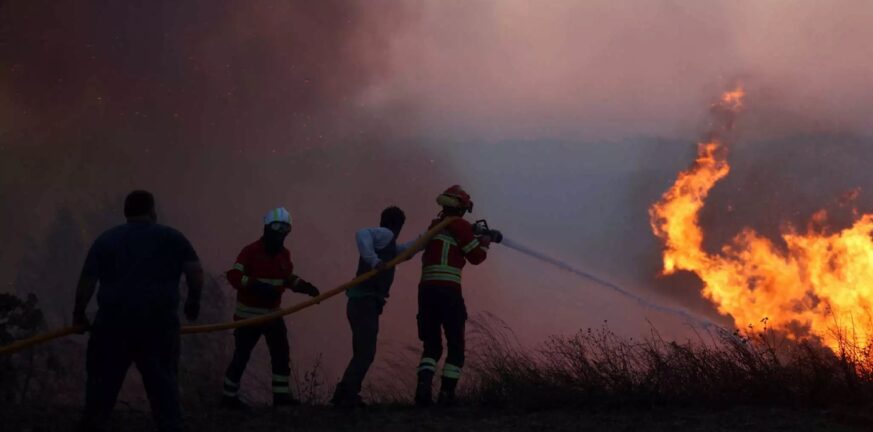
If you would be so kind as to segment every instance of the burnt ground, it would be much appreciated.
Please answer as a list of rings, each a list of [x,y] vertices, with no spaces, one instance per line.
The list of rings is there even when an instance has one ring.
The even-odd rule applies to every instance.
[[[185,412],[187,431],[271,431],[288,430],[311,431],[519,431],[790,431],[873,431],[873,410],[856,408],[820,410],[744,407],[716,410],[670,408],[589,410],[560,410],[529,412],[475,408],[466,408],[419,410],[403,406],[383,406],[351,411],[341,411],[321,406],[279,410],[256,408],[245,414],[224,412],[211,407]],[[72,431],[79,416],[79,409],[68,407],[7,407],[2,408],[3,431]],[[151,431],[152,423],[148,412],[119,407],[114,416],[114,431]]]

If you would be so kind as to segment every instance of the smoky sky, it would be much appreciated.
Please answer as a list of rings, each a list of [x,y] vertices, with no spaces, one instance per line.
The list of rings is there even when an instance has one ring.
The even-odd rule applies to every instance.
[[[452,177],[445,166],[441,175],[433,173],[434,158],[393,138],[389,124],[362,104],[358,96],[382,71],[390,34],[404,25],[405,8],[397,7],[375,14],[365,13],[371,5],[343,2],[237,2],[108,1],[102,2],[6,2],[0,10],[0,144],[2,155],[2,266],[4,285],[17,292],[37,292],[53,327],[68,322],[76,277],[88,245],[99,232],[121,221],[121,198],[134,187],[154,191],[162,221],[182,230],[191,240],[211,274],[219,275],[230,266],[241,248],[259,237],[261,216],[271,207],[286,206],[295,217],[295,230],[289,242],[298,274],[326,290],[353,276],[355,262],[354,229],[377,224],[380,210],[393,203],[408,210],[410,237],[425,227],[434,209],[420,205],[420,189],[430,197]],[[291,323],[296,359],[305,364],[321,351],[341,364],[335,353],[349,350],[342,301],[338,300]],[[334,345],[318,344],[327,335],[336,335]],[[233,296],[226,283],[219,295]],[[288,303],[302,298],[288,295]]]
[[[387,105],[412,99],[418,101],[418,131],[426,131],[424,147],[448,155],[494,226],[504,227],[508,235],[574,262],[588,270],[666,301],[675,301],[700,313],[715,317],[713,307],[699,296],[700,281],[690,275],[658,278],[660,245],[649,229],[647,210],[695,158],[695,143],[712,127],[708,108],[719,94],[739,82],[748,90],[747,104],[730,139],[731,176],[716,186],[701,217],[709,251],[716,252],[746,225],[777,241],[779,232],[789,226],[804,229],[812,213],[825,207],[833,212],[835,229],[848,223],[843,195],[856,189],[861,191],[852,206],[864,212],[873,209],[873,192],[865,193],[873,179],[865,167],[873,160],[869,119],[873,111],[871,39],[873,32],[866,23],[873,15],[873,6],[864,2],[630,2],[503,2],[441,2],[418,9],[419,22],[395,41],[389,77],[369,90],[368,99]],[[670,324],[571,277],[509,253],[500,253],[497,261],[503,276],[471,272],[471,278],[498,278],[484,283],[492,294],[486,299],[517,315],[536,316],[520,326],[535,335],[609,321],[613,327],[639,328],[647,317],[666,327]]]
[[[699,281],[690,276],[658,278],[660,245],[649,230],[647,209],[695,157],[695,141],[709,128],[708,105],[726,87],[741,80],[749,93],[747,110],[739,117],[731,148],[732,175],[716,187],[702,217],[708,249],[715,250],[745,225],[774,238],[785,222],[801,226],[812,211],[833,205],[843,193],[861,188],[855,205],[864,210],[873,202],[870,184],[873,53],[870,2],[483,1],[377,2],[329,1],[187,1],[0,2],[0,243],[0,269],[10,290],[36,290],[58,318],[65,320],[79,264],[93,236],[119,220],[121,196],[134,187],[154,191],[163,221],[186,232],[213,275],[229,267],[240,248],[258,237],[261,214],[281,204],[292,212],[296,221],[289,244],[298,274],[325,289],[351,278],[355,265],[354,229],[377,223],[379,210],[399,204],[409,215],[401,240],[420,234],[437,211],[433,198],[441,189],[459,182],[473,194],[477,218],[485,218],[508,236],[648,296],[716,318],[715,309],[699,296]],[[494,313],[529,343],[602,323],[636,334],[653,320],[660,328],[684,335],[681,321],[652,314],[576,278],[495,246],[487,263],[465,271],[465,294],[471,314]],[[339,374],[350,348],[342,301],[338,299],[288,318],[293,360],[305,364],[324,352],[329,380]],[[382,352],[416,346],[416,263],[402,267],[383,319]],[[31,277],[44,260],[63,264],[51,284]],[[376,367],[386,367],[381,352]]]

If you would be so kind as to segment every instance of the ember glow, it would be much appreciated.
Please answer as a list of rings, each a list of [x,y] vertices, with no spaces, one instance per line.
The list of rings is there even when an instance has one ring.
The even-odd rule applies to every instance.
[[[785,228],[781,235],[783,245],[761,235],[751,228],[745,228],[717,253],[710,253],[703,248],[704,231],[699,222],[699,215],[712,188],[730,172],[726,146],[720,137],[731,129],[733,117],[741,110],[744,93],[738,89],[723,94],[713,109],[727,114],[720,128],[698,145],[698,156],[691,168],[680,173],[674,184],[650,210],[650,221],[653,232],[664,242],[663,275],[669,275],[682,270],[695,273],[704,283],[702,294],[716,305],[720,313],[731,316],[737,327],[759,326],[762,321],[772,328],[783,330],[792,338],[815,337],[838,353],[846,342],[855,348],[868,348],[873,340],[873,322],[870,315],[873,295],[873,214],[857,214],[851,227],[829,231],[825,209],[813,215],[806,229]]]

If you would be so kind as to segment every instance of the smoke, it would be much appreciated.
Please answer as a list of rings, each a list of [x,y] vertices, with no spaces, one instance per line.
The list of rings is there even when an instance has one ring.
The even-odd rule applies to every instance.
[[[402,240],[423,231],[434,212],[433,195],[450,184],[461,183],[473,194],[477,214],[518,241],[602,276],[636,294],[726,323],[699,294],[699,281],[688,275],[659,279],[660,245],[649,229],[647,209],[694,158],[696,140],[707,127],[707,106],[737,76],[745,83],[750,100],[729,156],[734,172],[713,191],[702,216],[709,247],[716,248],[745,224],[769,234],[786,221],[803,225],[806,215],[860,186],[856,207],[870,205],[870,115],[873,111],[872,4],[862,1],[768,3],[648,1],[349,2],[103,1],[89,3],[32,1],[0,3],[0,244],[0,271],[11,290],[31,279],[18,273],[63,255],[65,262],[78,262],[83,247],[120,212],[120,197],[135,186],[155,192],[164,220],[187,234],[213,273],[228,268],[240,248],[258,237],[261,213],[279,204],[288,207],[296,218],[290,246],[298,274],[325,289],[352,277],[355,260],[353,230],[374,223],[384,205],[399,204],[409,216]],[[681,321],[658,316],[564,272],[494,247],[485,265],[465,270],[465,293],[471,313],[494,312],[530,343],[609,320],[612,327],[636,334],[652,319],[664,334],[685,335]],[[338,376],[351,346],[340,299],[289,318],[293,360],[303,367],[324,352],[328,379]],[[382,321],[384,347],[398,349],[415,344],[416,267],[409,263],[402,268]],[[63,310],[78,271],[73,263],[58,278],[57,310]],[[78,236],[52,235],[66,252],[47,255],[47,234],[79,225]]]
[[[423,124],[442,136],[464,137],[475,136],[495,142],[506,139],[580,138],[598,140],[622,140],[627,137],[652,136],[684,137],[700,128],[706,114],[701,108],[738,76],[754,79],[769,89],[767,99],[780,98],[779,103],[826,122],[838,122],[848,128],[870,128],[865,115],[872,108],[868,77],[871,70],[868,17],[873,16],[873,6],[864,1],[841,1],[824,5],[809,1],[792,2],[789,6],[761,2],[754,5],[725,1],[689,4],[658,0],[641,5],[630,1],[550,2],[546,5],[511,0],[476,3],[452,1],[421,7],[419,22],[394,42],[393,74],[377,92],[381,102],[415,97],[425,114]]]
[[[88,245],[98,233],[121,221],[121,198],[134,187],[154,191],[162,221],[182,230],[193,243],[210,273],[219,274],[229,268],[241,248],[261,236],[260,219],[267,210],[280,205],[291,209],[296,225],[289,244],[298,274],[325,290],[353,277],[356,260],[353,231],[377,223],[380,210],[391,203],[406,208],[411,232],[425,229],[432,209],[421,205],[421,192],[432,195],[453,176],[450,168],[392,131],[393,122],[403,123],[403,113],[376,112],[361,101],[361,94],[384,70],[389,37],[406,23],[407,9],[341,1],[298,2],[150,1],[125,2],[3,2],[0,11],[0,241],[3,245],[0,263],[4,291],[37,292],[53,327],[69,322],[76,278]],[[331,380],[339,374],[351,346],[342,301],[337,300],[290,320],[294,362],[304,371],[320,352],[326,356],[326,372]],[[285,302],[301,301],[300,295],[287,295]],[[233,296],[225,284],[223,295]],[[414,341],[414,332],[403,337]]]
[[[808,1],[785,4],[718,1],[697,3],[600,1],[535,3],[513,0],[498,2],[442,2],[421,7],[416,22],[394,40],[389,75],[370,89],[367,97],[380,107],[414,103],[419,114],[416,123],[428,149],[448,156],[476,201],[477,214],[515,239],[604,276],[622,286],[685,307],[729,325],[700,294],[701,282],[689,274],[660,278],[660,246],[648,226],[647,210],[695,157],[696,141],[709,127],[709,106],[714,98],[738,80],[748,89],[748,108],[739,121],[729,153],[733,173],[713,190],[702,216],[708,250],[716,250],[746,225],[773,237],[785,223],[804,228],[812,212],[833,205],[848,192],[862,188],[853,205],[862,209],[873,204],[873,191],[866,193],[871,155],[869,115],[873,112],[871,29],[872,6],[868,2],[846,1],[824,4]],[[530,343],[545,334],[571,331],[610,319],[610,325],[634,333],[647,326],[648,313],[617,297],[599,294],[595,287],[521,258],[493,251],[490,264],[495,273],[474,269],[466,273],[473,310],[491,309],[501,316],[526,317],[511,325]],[[671,320],[655,319],[656,325],[683,333]]]

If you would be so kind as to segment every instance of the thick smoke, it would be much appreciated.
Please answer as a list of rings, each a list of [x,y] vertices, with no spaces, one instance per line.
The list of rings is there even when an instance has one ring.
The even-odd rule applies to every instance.
[[[404,121],[399,112],[387,118],[361,101],[361,93],[383,72],[390,36],[408,22],[406,9],[340,1],[299,2],[147,1],[124,2],[5,2],[0,10],[0,186],[2,214],[0,268],[5,290],[37,293],[53,328],[69,321],[76,278],[88,245],[96,234],[120,221],[123,194],[136,187],[155,192],[162,221],[186,232],[212,275],[229,268],[241,248],[261,235],[260,219],[266,210],[282,204],[295,216],[295,229],[289,243],[298,273],[325,290],[352,277],[357,260],[352,234],[359,227],[378,223],[379,210],[392,203],[408,210],[407,238],[426,227],[433,209],[432,196],[454,176],[443,162],[393,134],[392,123]],[[351,349],[342,299],[292,318],[290,328],[294,361],[305,370],[319,353],[324,353],[326,372],[332,381]],[[414,314],[402,317],[407,327],[414,328]],[[401,276],[412,290],[412,270]],[[287,303],[302,300],[300,295],[288,295]],[[227,285],[217,295],[232,296]],[[414,329],[402,336],[414,342]]]
[[[699,295],[700,283],[692,274],[660,279],[660,246],[648,226],[647,210],[695,157],[695,141],[709,128],[708,106],[720,93],[739,80],[747,87],[748,106],[738,123],[729,158],[734,170],[712,193],[703,215],[707,246],[715,251],[743,226],[751,226],[772,237],[785,222],[803,229],[815,210],[834,207],[846,193],[861,188],[854,205],[862,210],[873,205],[869,164],[872,159],[869,118],[873,111],[871,27],[873,5],[863,1],[770,3],[704,2],[509,2],[441,2],[419,11],[419,22],[394,43],[393,76],[371,91],[372,98],[387,106],[415,99],[429,148],[451,156],[464,182],[471,187],[482,215],[514,237],[620,284],[673,301],[715,318],[715,310]],[[477,306],[525,318],[512,326],[531,342],[551,332],[563,332],[609,320],[611,325],[637,333],[649,317],[660,327],[676,328],[676,322],[655,317],[615,297],[601,295],[593,286],[498,249],[491,255],[500,273],[470,272],[475,283],[466,293],[477,296]]]
[[[695,157],[695,141],[706,129],[708,103],[738,77],[747,84],[749,109],[740,120],[730,157],[733,173],[714,189],[703,215],[708,247],[717,248],[744,224],[770,235],[785,221],[802,226],[810,212],[835,203],[842,194],[860,186],[856,207],[873,204],[869,173],[873,62],[873,4],[862,1],[768,3],[730,2],[504,1],[482,2],[327,2],[142,1],[126,2],[5,2],[0,7],[0,200],[0,271],[12,290],[19,284],[42,287],[40,296],[65,318],[78,264],[92,236],[115,221],[121,194],[136,186],[155,191],[165,221],[186,231],[213,272],[229,266],[239,248],[258,236],[257,220],[266,208],[284,204],[296,215],[291,247],[299,273],[325,289],[347,279],[354,267],[353,229],[376,221],[379,209],[392,202],[408,210],[407,237],[423,229],[434,210],[433,195],[449,184],[462,183],[474,194],[476,213],[512,237],[640,293],[716,318],[714,309],[698,295],[699,281],[689,275],[659,279],[660,245],[648,226],[648,208]],[[651,320],[665,333],[684,334],[681,321],[654,315],[580,280],[495,246],[487,263],[464,273],[470,313],[492,312],[505,320],[527,343],[603,322],[636,334]],[[335,300],[289,319],[293,359],[303,365],[325,352],[329,380],[336,378],[349,350],[342,301]],[[403,267],[383,319],[383,346],[394,350],[415,344],[415,264]],[[29,275],[64,265],[51,280],[41,282]],[[384,349],[376,364],[385,365]]]

